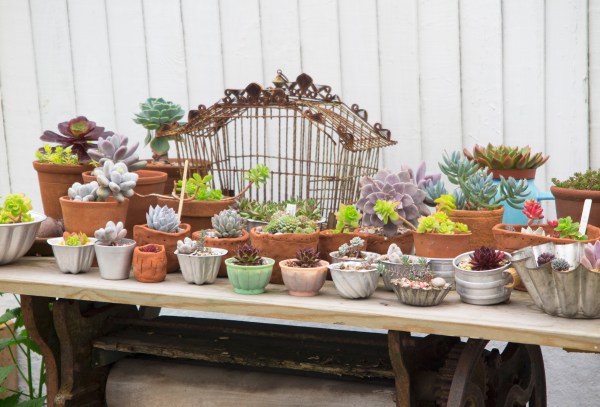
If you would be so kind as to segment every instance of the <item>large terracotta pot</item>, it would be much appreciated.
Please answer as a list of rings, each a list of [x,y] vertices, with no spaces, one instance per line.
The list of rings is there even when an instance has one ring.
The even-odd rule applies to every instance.
[[[211,217],[228,208],[236,202],[233,198],[229,198],[216,201],[184,201],[181,216],[181,221],[190,224],[192,232],[212,228]],[[167,206],[177,211],[178,209],[179,202],[176,198],[171,199],[158,197],[157,204],[161,206]]]
[[[134,250],[132,263],[134,278],[138,281],[145,283],[154,283],[164,281],[167,273],[167,257],[164,245],[153,245],[159,248],[159,252],[146,252],[142,250],[149,245],[144,246],[136,246]]]
[[[181,223],[180,226],[179,231],[174,233],[161,232],[150,228],[144,224],[134,226],[134,239],[140,246],[152,243],[164,245],[167,257],[167,272],[170,273],[175,272],[179,269],[179,265],[175,251],[177,248],[177,241],[182,240],[186,237],[190,237],[191,233],[191,228],[189,224]]]
[[[399,246],[404,254],[412,254],[414,243],[413,236],[413,232],[409,231],[402,234],[398,234],[390,238],[373,234],[361,232],[359,228],[358,231],[365,234],[368,248],[370,252],[381,254],[387,254],[388,249],[391,244],[394,243]]]
[[[91,165],[62,165],[42,163],[38,161],[34,161],[33,166],[37,173],[43,207],[45,215],[58,220],[63,218],[61,206],[59,202],[59,198],[67,195],[68,189],[76,182],[83,183],[82,172],[89,171],[93,168]]]
[[[242,230],[242,234],[237,238],[213,238],[207,237],[205,240],[205,246],[209,247],[226,249],[227,253],[224,257],[219,269],[218,277],[227,277],[227,269],[224,260],[225,260],[234,256],[238,247],[248,242],[250,238],[250,234],[246,230]],[[196,240],[199,238],[201,231],[197,231],[192,234],[192,239]]]
[[[420,233],[413,233],[415,249],[416,256],[432,258],[453,258],[466,251],[465,248],[469,247],[471,238],[471,233],[456,234]]]
[[[139,224],[146,222],[146,213],[150,206],[155,206],[157,202],[157,197],[142,197],[137,195],[162,194],[164,189],[164,185],[167,180],[167,174],[162,172],[145,170],[134,171],[139,177],[135,189],[136,196],[131,196],[128,210],[127,219],[125,226],[128,232],[128,237],[133,236],[133,226]],[[96,177],[92,176],[90,171],[82,174],[84,182],[88,183],[96,180]]]
[[[318,249],[320,253],[320,257],[330,263],[333,261],[329,253],[337,251],[341,245],[348,243],[354,237],[358,236],[365,240],[365,245],[362,251],[367,251],[368,247],[368,234],[356,231],[347,233],[336,233],[331,229],[329,229],[320,231]]]
[[[555,198],[556,211],[558,219],[569,216],[578,223],[581,219],[581,215],[585,199],[592,199],[592,205],[588,223],[596,226],[600,226],[600,191],[584,190],[577,190],[552,186],[551,191]]]
[[[271,278],[271,283],[279,284],[283,284],[283,280],[279,263],[283,260],[295,258],[298,249],[311,248],[318,250],[319,235],[319,231],[307,234],[293,233],[274,234],[266,233],[258,233],[257,228],[253,228],[250,233],[252,243],[259,251],[261,256],[274,259],[275,261]]]
[[[116,223],[120,221],[126,223],[127,214],[129,203],[129,199],[125,198],[124,202],[119,203],[114,198],[110,197],[104,202],[86,202],[70,200],[66,195],[59,199],[63,214],[65,232],[82,232],[92,237],[97,229],[105,227],[108,221],[112,221]]]
[[[449,216],[452,221],[466,224],[471,232],[471,237],[466,251],[471,251],[481,246],[492,246],[496,243],[491,229],[497,224],[502,223],[504,208],[503,207],[493,210],[453,210]]]
[[[182,178],[184,163],[179,159],[169,159],[172,165],[168,165],[160,163],[153,163],[152,159],[148,159],[148,163],[146,167],[147,170],[162,172],[167,174],[167,179],[164,185],[164,189],[161,193],[168,195],[172,193],[176,182]],[[205,176],[210,172],[211,166],[211,162],[203,160],[199,160],[200,165],[194,165],[192,160],[190,163],[190,168],[187,173],[195,172],[196,168],[197,168],[200,175]]]

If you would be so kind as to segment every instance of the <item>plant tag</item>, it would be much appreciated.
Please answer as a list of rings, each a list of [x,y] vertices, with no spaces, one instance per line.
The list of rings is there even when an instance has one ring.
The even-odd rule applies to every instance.
[[[581,217],[579,232],[579,233],[584,234],[585,234],[588,225],[590,210],[591,212],[592,200],[587,198],[584,202],[583,209]]]
[[[287,204],[286,206],[285,213],[289,215],[295,215],[297,209],[296,204]]]

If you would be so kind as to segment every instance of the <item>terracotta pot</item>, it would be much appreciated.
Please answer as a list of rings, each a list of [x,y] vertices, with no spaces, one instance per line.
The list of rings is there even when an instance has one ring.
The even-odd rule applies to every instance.
[[[111,197],[105,202],[86,202],[70,200],[66,195],[59,199],[63,214],[65,232],[82,232],[93,238],[95,230],[105,227],[108,221],[118,222],[119,221],[126,222],[127,212],[129,204],[129,199],[125,198],[124,202],[119,203],[115,199]]]
[[[298,267],[291,265],[297,259],[288,259],[280,262],[279,265],[281,269],[282,277],[285,285],[288,290],[288,294],[295,296],[305,297],[317,295],[319,291],[324,285],[328,270],[328,261],[321,260],[318,267],[304,268]]]
[[[216,201],[184,201],[181,215],[181,221],[190,224],[192,231],[198,231],[212,228],[211,217],[228,208],[236,202],[233,198]],[[179,201],[175,199],[163,198],[159,197],[157,200],[157,204],[161,206],[165,205],[177,211],[178,209]]]
[[[172,165],[168,165],[159,163],[153,163],[152,159],[148,159],[148,163],[146,167],[147,170],[162,172],[167,174],[167,179],[164,185],[163,194],[170,195],[174,188],[176,182],[182,178],[184,163],[179,159],[169,159]],[[210,172],[211,166],[211,161],[202,160],[198,161],[201,165],[193,165],[194,161],[190,160],[190,165],[188,171],[197,172],[202,176],[206,175]],[[195,171],[197,167],[198,171]]]
[[[251,242],[259,251],[261,256],[274,259],[275,261],[271,278],[271,283],[279,284],[283,284],[283,280],[279,263],[283,260],[294,258],[298,249],[309,248],[318,249],[319,236],[319,232],[315,232],[307,234],[291,233],[278,234],[262,233],[257,233],[257,228],[253,228],[250,232]]]
[[[582,190],[577,190],[552,186],[550,189],[555,198],[556,211],[558,219],[569,216],[578,223],[581,219],[581,215],[585,198],[586,199],[592,199],[592,205],[588,223],[596,226],[600,226],[600,191]]]
[[[37,172],[43,207],[45,215],[58,220],[63,218],[61,206],[59,202],[59,198],[67,195],[68,189],[76,182],[83,183],[82,172],[89,171],[93,168],[91,165],[61,165],[41,163],[35,160],[32,165]]]
[[[320,257],[329,263],[333,262],[329,253],[337,251],[341,245],[347,243],[354,237],[358,236],[365,240],[365,245],[363,250],[367,252],[368,244],[368,238],[369,234],[356,231],[340,233],[336,233],[331,229],[329,229],[320,231],[318,249],[320,253]]]
[[[179,232],[173,233],[168,233],[154,230],[145,225],[134,225],[134,240],[140,245],[145,245],[150,243],[163,245],[165,248],[167,259],[167,272],[170,273],[175,272],[179,269],[179,265],[175,251],[177,248],[177,241],[182,240],[186,237],[190,237],[191,233],[191,228],[189,224],[181,223],[180,226]]]
[[[480,246],[492,246],[496,243],[491,229],[497,224],[502,223],[502,219],[504,214],[504,208],[490,210],[453,210],[449,216],[452,221],[466,224],[471,232],[471,237],[466,251],[471,251]]]
[[[205,241],[205,246],[209,247],[226,249],[227,253],[224,257],[219,269],[218,277],[227,277],[227,269],[224,260],[225,260],[234,256],[238,247],[248,242],[250,238],[250,234],[246,230],[242,230],[241,236],[237,238],[213,238],[207,237]],[[201,232],[197,231],[192,234],[192,239],[197,240],[199,237]]]
[[[146,222],[145,216],[150,206],[155,206],[157,202],[157,197],[142,197],[137,195],[162,194],[164,189],[164,185],[167,180],[167,174],[157,171],[139,170],[134,172],[139,176],[137,184],[135,188],[136,195],[131,196],[128,210],[127,219],[125,226],[128,232],[128,237],[132,236],[134,225]],[[92,176],[90,171],[82,174],[84,182],[88,183],[96,180],[96,177]]]
[[[137,246],[134,250],[132,263],[134,276],[136,280],[145,283],[155,283],[164,281],[167,273],[167,256],[165,248],[163,245],[156,245],[160,250],[157,252],[144,252],[143,249],[149,245]]]
[[[494,179],[500,179],[500,175],[507,179],[512,176],[515,180],[530,179],[534,179],[536,174],[536,169],[494,169],[492,170],[488,170],[488,173],[492,173]]]
[[[398,245],[404,254],[412,254],[414,242],[413,237],[413,232],[409,231],[402,234],[396,235],[390,238],[369,233],[365,233],[358,229],[358,232],[365,234],[368,248],[370,252],[374,252],[380,254],[387,254],[388,249],[391,244],[394,243]]]
[[[428,233],[413,233],[416,256],[432,258],[453,258],[467,251],[466,248],[470,246],[471,237],[471,233],[456,234],[452,235],[448,234]]]

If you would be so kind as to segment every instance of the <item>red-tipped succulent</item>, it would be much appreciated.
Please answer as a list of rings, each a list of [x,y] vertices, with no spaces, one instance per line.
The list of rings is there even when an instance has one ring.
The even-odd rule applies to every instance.
[[[538,223],[544,218],[542,205],[537,200],[533,199],[529,199],[525,201],[523,210],[522,211],[528,219],[528,225],[530,225],[537,222]]]
[[[49,130],[45,131],[40,138],[43,141],[56,143],[64,147],[71,147],[73,153],[77,155],[80,162],[88,162],[91,160],[87,152],[88,149],[98,147],[96,141],[101,137],[106,138],[114,133],[109,131],[104,132],[104,127],[97,127],[95,122],[89,120],[83,116],[79,116],[67,122],[58,123],[59,134]]]
[[[474,250],[474,252],[470,256],[470,262],[473,270],[482,271],[495,269],[501,267],[505,262],[505,253],[492,247],[482,246]]]

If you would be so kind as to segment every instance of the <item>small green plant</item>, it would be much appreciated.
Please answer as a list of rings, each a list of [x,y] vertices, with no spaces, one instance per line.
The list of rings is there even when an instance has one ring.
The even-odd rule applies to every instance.
[[[390,221],[397,221],[400,217],[396,211],[399,202],[394,202],[390,200],[377,200],[374,209],[375,212],[384,225],[384,230]],[[393,225],[394,229],[398,228],[394,225]]]
[[[566,180],[565,181],[561,181],[556,178],[552,178],[552,182],[558,187],[579,190],[587,190],[600,191],[600,170],[593,170],[589,169],[585,173],[577,172]]]
[[[270,170],[265,164],[259,164],[249,170],[244,178],[247,181],[252,184],[259,185],[264,185],[270,177]]]
[[[560,238],[564,238],[578,240],[586,240],[588,239],[587,235],[581,234],[579,231],[580,224],[578,222],[574,222],[570,216],[568,216],[558,220],[558,224],[555,228],[554,231],[558,233]]]
[[[88,237],[85,233],[74,233],[64,232],[63,237],[64,245],[69,246],[82,246],[87,244],[91,242],[90,241]]]
[[[272,201],[262,202],[255,201],[243,198],[238,203],[240,215],[246,219],[256,221],[269,222],[273,214],[280,210],[280,204]]]
[[[33,217],[28,212],[32,209],[31,200],[23,194],[8,194],[6,197],[0,210],[0,224],[6,224],[30,222],[33,221]]]
[[[320,263],[320,253],[313,248],[303,248],[296,251],[296,261],[294,261],[294,266],[302,268],[312,268],[317,267]]]
[[[454,222],[448,218],[448,215],[444,212],[436,212],[435,214],[420,218],[416,233],[428,233],[451,234],[469,233],[470,232],[467,225],[459,222]]]
[[[446,215],[450,215],[451,212],[456,209],[455,199],[454,195],[450,194],[443,194],[438,198],[433,201],[437,204],[437,211],[445,213]]]
[[[344,232],[349,232],[359,227],[359,223],[362,217],[361,213],[358,210],[355,205],[350,205],[340,204],[339,210],[335,214],[337,222],[336,225],[335,232],[339,233]]]
[[[53,147],[48,144],[44,144],[43,150],[36,150],[35,154],[37,159],[40,163],[44,163],[62,165],[79,165],[79,160],[76,154],[73,154],[71,147],[63,148],[65,147],[59,146]]]
[[[259,255],[259,250],[252,245],[247,243],[238,248],[234,256],[234,263],[245,266],[258,265],[264,264],[263,258]]]
[[[313,233],[317,230],[317,223],[305,216],[299,216],[288,214],[283,211],[277,211],[272,217],[269,223],[265,226],[263,230],[268,233],[300,233],[304,234]]]
[[[195,172],[187,181],[185,192],[192,198],[198,201],[215,201],[220,200],[224,197],[221,189],[215,189],[211,188],[210,184],[213,179],[213,176],[209,174],[203,177]],[[177,183],[177,191],[181,191],[182,182],[180,179]]]

